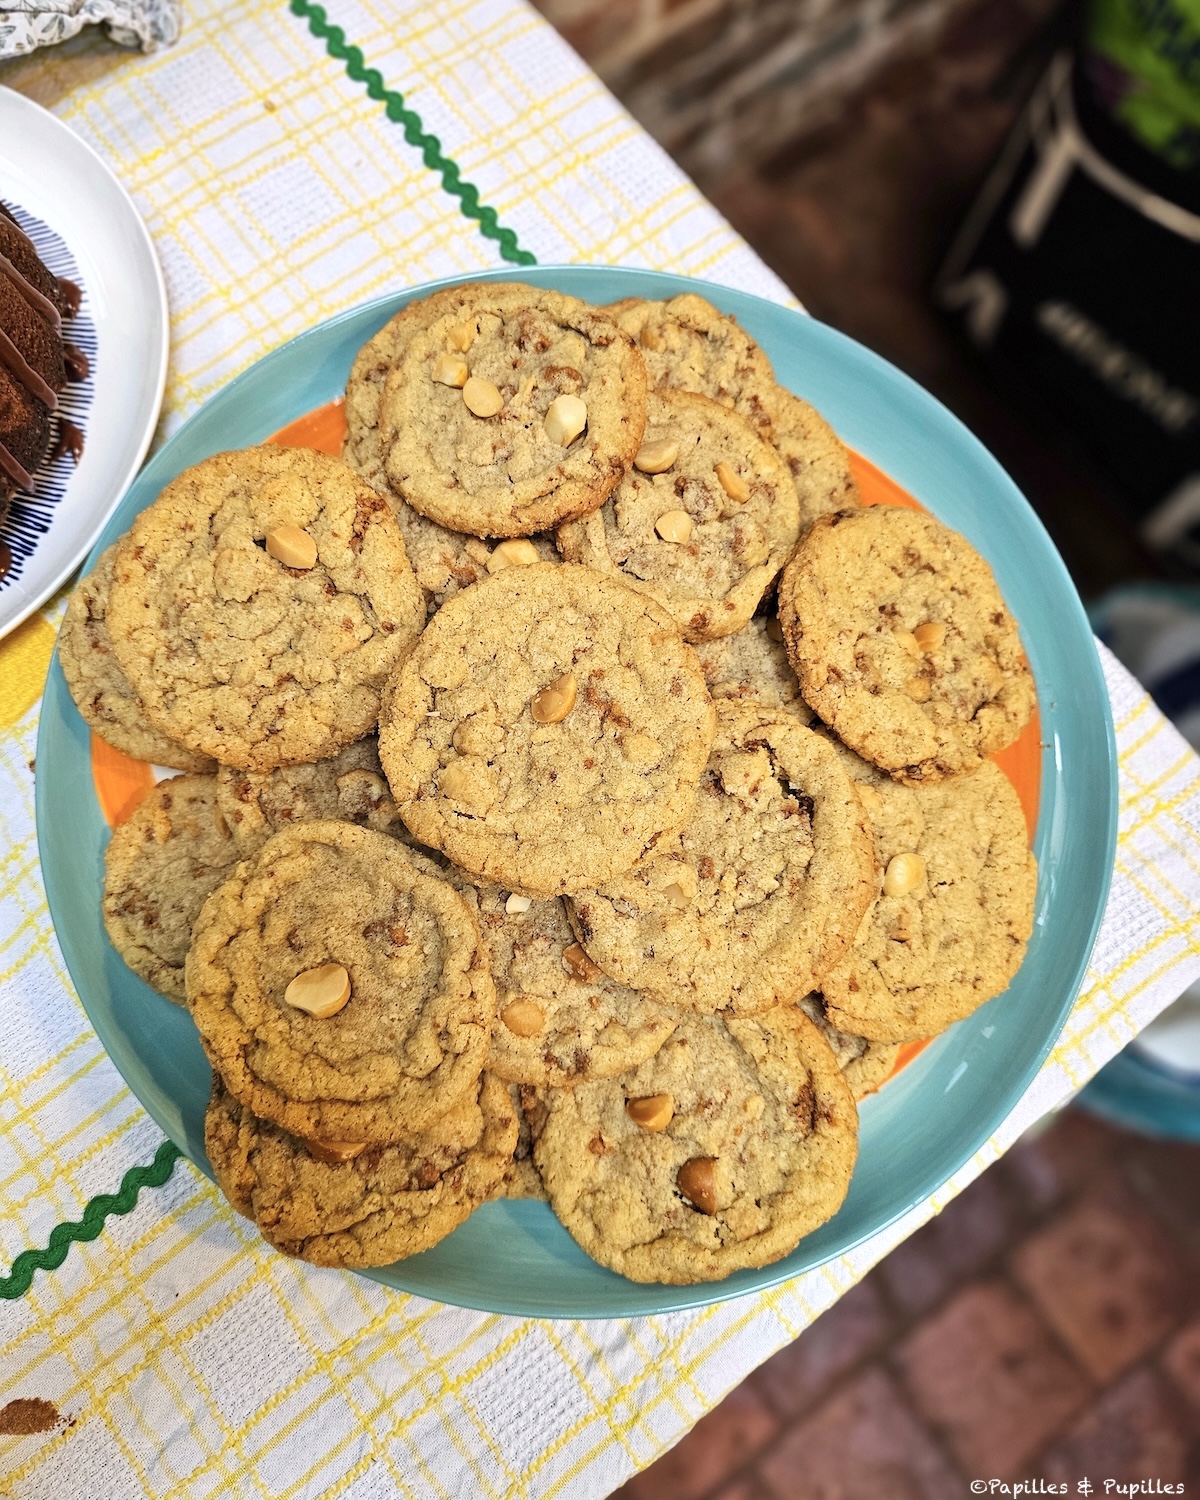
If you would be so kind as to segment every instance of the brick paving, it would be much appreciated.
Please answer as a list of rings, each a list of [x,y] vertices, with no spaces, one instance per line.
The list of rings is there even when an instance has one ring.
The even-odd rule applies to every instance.
[[[1025,1139],[794,1342],[761,1367],[657,1463],[617,1492],[618,1500],[963,1500],[973,1478],[1054,1482],[1158,1480],[1200,1486],[1200,1148],[1148,1141],[1072,1108]]]

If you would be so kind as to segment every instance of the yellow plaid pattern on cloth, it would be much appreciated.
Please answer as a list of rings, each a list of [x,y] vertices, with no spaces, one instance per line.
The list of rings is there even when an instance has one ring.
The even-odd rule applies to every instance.
[[[800,1332],[897,1243],[954,1196],[1036,1118],[1065,1099],[1200,973],[1200,763],[1127,674],[1104,655],[1121,753],[1121,837],[1112,897],[1084,990],[1057,1049],[999,1134],[932,1200],[853,1254],[772,1292],[693,1313],[597,1323],[541,1322],[455,1310],[387,1291],[359,1277],[305,1267],[272,1253],[189,1164],[33,1285],[26,1297],[0,1304],[0,1398],[43,1396],[73,1422],[48,1434],[0,1441],[0,1491],[16,1497],[252,1497],[603,1496],[670,1445],[752,1368]],[[398,286],[499,264],[496,246],[465,218],[382,111],[282,6],[194,0],[178,47],[144,60],[84,38],[7,67],[0,80],[47,104],[111,162],[145,216],[164,264],[172,306],[173,359],[163,423],[167,431],[269,348],[336,311]],[[416,111],[487,202],[540,260],[621,262],[684,271],[781,299],[788,293],[522,0],[400,0],[391,6],[335,0],[329,16]],[[59,610],[46,611],[0,645],[0,1011],[0,1259],[4,1267],[153,1155],[161,1137],[105,1056],[76,999],[53,936],[38,870],[32,802],[36,701]]]

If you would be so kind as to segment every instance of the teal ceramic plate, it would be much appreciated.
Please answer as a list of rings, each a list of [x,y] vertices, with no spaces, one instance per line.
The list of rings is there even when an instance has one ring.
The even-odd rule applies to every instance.
[[[657,1313],[729,1299],[783,1281],[848,1251],[928,1197],[977,1151],[1016,1104],[1058,1035],[1081,982],[1105,904],[1116,837],[1116,758],[1108,701],[1090,629],[1066,570],[1036,516],[995,460],[942,405],[886,362],[816,320],[740,292],[662,274],[622,269],[572,267],[523,270],[522,279],[601,303],[632,296],[663,298],[696,289],[739,320],[765,348],[782,383],[813,402],[848,442],[974,544],[991,563],[1020,627],[1038,686],[1043,736],[1041,804],[1035,847],[1041,869],[1035,929],[1023,967],[1008,992],[941,1037],[862,1108],[861,1157],[840,1213],[773,1266],[686,1288],[637,1285],[599,1267],[581,1253],[544,1204],[526,1201],[490,1202],[437,1248],[374,1274],[389,1286],[453,1304],[527,1316],[594,1318]],[[210,1075],[191,1019],[131,975],[107,941],[99,918],[104,853],[109,834],[93,790],[87,729],[73,706],[56,660],[48,677],[37,752],[37,822],[47,895],[62,951],[88,1014],[119,1071],[162,1129],[204,1170],[203,1120]],[[136,480],[95,546],[90,563],[180,471],[218,450],[251,445],[340,394],[357,349],[404,303],[433,289],[427,286],[386,298],[328,321],[271,353],[211,400],[168,442]]]

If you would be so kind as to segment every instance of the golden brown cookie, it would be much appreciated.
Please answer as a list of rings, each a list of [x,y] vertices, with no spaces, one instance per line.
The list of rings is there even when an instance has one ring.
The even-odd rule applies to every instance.
[[[246,771],[223,766],[216,776],[218,805],[236,841],[240,857],[254,853],[272,834],[298,822],[332,818],[408,839],[379,761],[376,736],[372,735],[350,745],[328,760],[265,771]]]
[[[184,967],[194,924],[206,898],[230,871],[240,854],[219,809],[214,776],[190,774],[164,780],[150,790],[134,814],[115,829],[106,851],[103,915],[106,930],[117,952],[137,975],[179,1004],[185,1000]]]
[[[430,614],[459,589],[469,586],[514,557],[529,556],[529,547],[538,561],[558,561],[558,553],[550,536],[532,536],[525,551],[508,549],[494,559],[495,545],[476,537],[450,530],[413,509],[391,487],[384,466],[384,454],[391,435],[381,423],[381,402],[386,379],[401,357],[413,332],[428,325],[444,312],[458,311],[463,316],[475,290],[469,286],[451,288],[405,306],[361,350],[351,371],[346,394],[347,437],[342,457],[390,500],[401,528],[408,559],[425,594]]]
[[[881,1042],[905,1042],[936,1035],[1008,987],[1020,964],[1032,929],[1037,873],[1018,796],[1002,770],[990,760],[970,775],[916,787],[905,787],[843,751],[872,825],[881,883],[848,955],[820,982],[829,1022],[840,1030]]]
[[[599,511],[558,529],[558,544],[565,558],[613,576],[658,600],[672,614],[687,640],[696,642],[730,634],[745,627],[770,584],[788,559],[800,533],[799,505],[787,466],[740,415],[705,397],[678,391],[660,391],[649,395],[646,437],[630,471]]]
[[[78,582],[70,597],[57,644],[59,661],[69,689],[79,711],[92,730],[113,747],[138,760],[187,771],[214,771],[216,764],[210,757],[190,750],[158,731],[148,722],[139,699],[116,660],[106,620],[114,557],[119,544],[113,544],[101,556],[92,572]]]
[[[893,1074],[901,1050],[900,1045],[873,1041],[838,1030],[829,1020],[822,996],[816,992],[800,1001],[800,1007],[817,1028],[832,1051],[857,1102],[879,1089]]]
[[[690,824],[657,858],[627,875],[570,899],[572,922],[588,955],[611,976],[665,1003],[707,1013],[750,1016],[806,995],[848,950],[875,889],[873,856],[863,809],[833,747],[784,711],[725,699],[717,703],[717,733]]]
[[[317,821],[294,825],[271,838],[211,895],[196,923],[186,973],[188,1000],[210,1060],[234,1096],[256,1115],[306,1138],[387,1143],[409,1137],[452,1109],[474,1090],[486,1055],[496,999],[475,917],[462,897],[427,861],[387,835],[345,823]]]
[[[559,895],[634,866],[688,820],[713,730],[713,710],[698,664],[665,612],[650,599],[586,568],[538,564],[504,570],[454,597],[437,613],[389,688],[380,725],[380,756],[402,816],[416,839],[441,851],[470,874],[530,895]]]
[[[385,500],[342,462],[312,450],[271,446],[213,456],[178,476],[136,520],[115,561],[107,621],[118,660],[157,729],[222,763],[260,770],[324,759],[375,728],[382,682],[414,642],[424,620],[423,597],[406,559],[399,527]]]
[[[788,659],[781,627],[776,617],[755,615],[738,633],[695,645],[696,653],[713,699],[748,699],[769,707],[785,709],[807,725],[812,716],[800,693],[799,683]]]
[[[787,464],[798,494],[802,527],[807,528],[819,516],[859,506],[860,502],[858,487],[852,475],[848,452],[828,423],[810,404],[782,388],[777,388],[777,417],[772,437],[773,444]]]
[[[221,1189],[236,1210],[254,1221],[268,1242],[285,1253],[320,1266],[362,1268],[386,1265],[433,1247],[464,1222],[478,1205],[496,1192],[512,1159],[517,1136],[517,1119],[505,1085],[484,1075],[478,1091],[417,1136],[382,1147],[344,1141],[331,1147],[306,1142],[255,1116],[235,1099],[215,1075],[205,1122],[205,1148]]]
[[[478,536],[523,537],[596,510],[625,473],[641,441],[645,420],[646,371],[636,347],[605,314],[560,293],[515,284],[479,283],[466,310],[449,311],[413,333],[386,382],[380,420],[385,442],[384,465],[392,489],[420,512],[445,527]]]
[[[798,1007],[789,1004],[749,1021],[688,1016],[654,1057],[619,1078],[545,1092],[546,1117],[533,1151],[555,1213],[582,1248],[598,1262],[635,1281],[683,1284],[723,1278],[738,1269],[768,1265],[791,1252],[803,1237],[834,1214],[845,1196],[857,1153],[857,1113],[851,1092],[829,1048]]]
[[[626,299],[608,309],[623,330],[636,339],[646,365],[651,388],[666,388],[701,394],[742,415],[765,438],[770,438],[775,417],[778,390],[768,357],[732,317],[721,313],[703,298],[690,292],[663,302]]]
[[[536,1120],[539,1130],[545,1107],[535,1086],[509,1084],[509,1093],[518,1124],[517,1141],[513,1157],[496,1196],[518,1199],[525,1198],[548,1202],[548,1198],[533,1156],[534,1138],[533,1125]]]
[[[926,513],[892,506],[873,506],[817,519],[779,581],[779,606],[789,654],[809,706],[850,748],[903,781],[914,785],[972,771],[988,755],[1013,742],[1033,713],[1034,685],[1015,625],[985,560],[963,538]]]
[[[560,899],[535,900],[490,886],[476,889],[463,882],[461,889],[478,914],[497,992],[497,1016],[486,1066],[498,1076],[515,1083],[570,1087],[580,1082],[622,1073],[652,1054],[672,1032],[677,1017],[652,1000],[606,977],[580,948]]]

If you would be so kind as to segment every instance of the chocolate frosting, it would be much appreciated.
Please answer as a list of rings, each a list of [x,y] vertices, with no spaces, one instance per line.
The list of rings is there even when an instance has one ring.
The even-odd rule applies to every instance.
[[[58,400],[55,391],[26,361],[20,351],[7,334],[0,330],[0,363],[4,364],[13,376],[32,395],[43,403],[51,411],[57,410]]]
[[[51,300],[38,291],[20,272],[15,265],[0,252],[0,275],[6,276],[14,285],[18,293],[34,311],[51,323],[56,330],[61,327],[61,316],[58,309]]]
[[[0,468],[18,488],[26,490],[32,488],[33,478],[18,462],[4,444],[0,442]]]
[[[84,450],[84,433],[75,423],[60,417],[58,438],[50,457],[51,463],[69,451],[76,466]]]
[[[76,383],[83,381],[89,373],[90,367],[87,355],[75,345],[65,343],[63,355],[65,371],[69,380]]]

